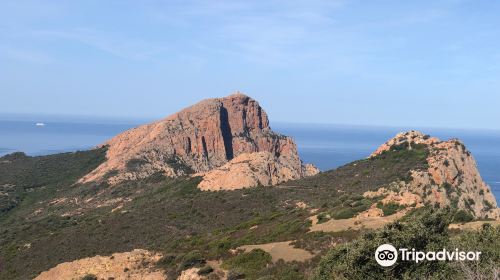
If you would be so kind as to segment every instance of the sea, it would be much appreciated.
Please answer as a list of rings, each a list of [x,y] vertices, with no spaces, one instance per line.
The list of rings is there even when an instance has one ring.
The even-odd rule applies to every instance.
[[[409,128],[382,126],[372,126],[286,123],[273,123],[272,128],[276,131],[294,138],[297,144],[301,157],[304,162],[316,164],[323,171],[333,169],[348,163],[368,156],[380,145],[400,132],[415,129],[442,139],[459,138],[473,154],[484,181],[489,184],[499,203],[500,199],[500,131],[496,130],[449,129],[413,127]],[[135,121],[101,120],[93,118],[88,120],[82,119],[75,120],[63,118],[42,122],[36,119],[30,120],[15,120],[7,118],[0,121],[0,156],[18,151],[34,156],[89,149],[103,142],[117,134],[145,122],[146,121]]]

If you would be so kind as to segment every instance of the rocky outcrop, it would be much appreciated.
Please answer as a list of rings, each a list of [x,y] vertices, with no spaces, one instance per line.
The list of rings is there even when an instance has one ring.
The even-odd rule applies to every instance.
[[[408,132],[400,133],[378,148],[370,157],[373,157],[396,148],[412,149],[418,146],[425,147],[428,151],[428,155],[426,159],[428,167],[426,170],[414,170],[411,174],[411,181],[406,183],[402,182],[401,189],[406,189],[420,196],[426,203],[434,205],[445,206],[450,205],[465,210],[469,212],[478,218],[499,218],[499,210],[496,204],[495,198],[492,193],[489,186],[482,180],[475,161],[472,155],[466,148],[462,142],[457,139],[453,139],[446,141],[440,141],[439,139],[425,135],[417,131],[410,131]]]
[[[198,185],[199,189],[212,191],[219,190],[229,190],[245,188],[257,186],[270,186],[291,180],[299,179],[305,176],[311,176],[318,173],[317,169],[302,165],[299,160],[297,154],[292,154],[277,156],[269,152],[258,152],[256,153],[248,153],[240,155],[221,167],[215,169],[204,174],[202,182]]]
[[[161,280],[166,279],[164,271],[158,270],[155,265],[161,257],[161,255],[144,250],[135,250],[131,252],[117,253],[110,256],[98,256],[77,260],[70,262],[62,263],[51,269],[40,274],[35,280],[71,279],[81,279],[87,276],[93,275],[99,279],[112,279]]]
[[[108,147],[105,162],[80,180],[81,183],[96,181],[106,181],[112,185],[127,180],[143,179],[156,173],[161,173],[170,177],[175,177],[191,173],[200,173],[207,172],[222,166],[243,154],[249,154],[259,152],[269,153],[268,160],[277,160],[287,164],[287,168],[275,174],[285,173],[287,169],[297,174],[289,174],[289,178],[300,178],[308,174],[314,173],[314,168],[309,167],[303,168],[297,152],[297,147],[291,138],[275,133],[271,130],[266,112],[261,108],[256,100],[239,93],[223,98],[208,99],[159,121],[132,129],[120,134],[102,145]],[[238,182],[233,180],[233,187],[237,187]],[[276,182],[281,180],[273,178],[272,182]],[[248,186],[246,181],[243,185]]]

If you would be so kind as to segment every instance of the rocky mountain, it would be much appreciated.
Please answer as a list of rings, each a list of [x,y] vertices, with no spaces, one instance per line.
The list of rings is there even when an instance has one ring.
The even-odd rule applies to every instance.
[[[494,196],[489,187],[482,179],[473,156],[459,139],[454,139],[443,141],[417,131],[401,132],[379,147],[371,156],[373,158],[391,150],[406,149],[410,150],[421,148],[426,149],[428,153],[426,159],[427,169],[411,170],[411,180],[407,182],[401,182],[399,188],[419,195],[425,203],[442,206],[452,206],[471,212],[475,217],[484,218],[499,218],[499,213]]]
[[[361,277],[338,277],[361,270],[360,276],[376,274],[376,279],[397,279],[391,272],[397,269],[380,270],[373,257],[377,245],[387,243],[404,248],[417,245],[417,251],[432,248],[458,248],[469,243],[470,249],[483,251],[480,274],[490,280],[497,273],[500,243],[500,221],[484,220],[498,216],[493,195],[478,173],[473,157],[459,140],[441,141],[415,131],[401,133],[381,146],[372,156],[312,176],[318,169],[301,163],[293,140],[271,131],[264,112],[254,100],[242,95],[207,100],[161,121],[134,129],[117,136],[95,150],[34,157],[18,153],[0,157],[0,279],[179,279],[357,279]],[[461,279],[471,271],[460,272],[451,262],[445,267],[431,267],[408,264],[400,267],[410,279],[447,277]],[[277,185],[277,187],[251,188],[252,185]],[[484,228],[481,232],[470,233],[468,228]],[[78,180],[93,183],[75,184]]]
[[[274,132],[270,129],[268,115],[255,100],[239,92],[224,98],[207,99],[159,121],[132,129],[120,134],[103,144],[107,148],[106,161],[81,179],[81,183],[97,181],[106,181],[110,184],[116,184],[123,181],[146,178],[159,172],[171,178],[193,173],[206,177],[201,186],[204,190],[231,189],[261,185],[272,185],[293,179],[298,179],[308,175],[313,175],[319,172],[315,167],[303,165],[298,155],[296,145],[291,138]],[[241,174],[241,163],[250,157],[252,161]],[[213,178],[223,173],[232,179]],[[258,156],[252,153],[260,153]]]

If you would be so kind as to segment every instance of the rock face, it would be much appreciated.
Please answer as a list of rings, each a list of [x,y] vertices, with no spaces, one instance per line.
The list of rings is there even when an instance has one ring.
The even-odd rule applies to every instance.
[[[453,139],[446,141],[441,141],[436,138],[428,136],[416,131],[408,131],[410,132],[400,133],[378,148],[370,157],[373,157],[397,147],[405,146],[408,150],[417,145],[423,145],[428,149],[429,154],[426,160],[428,165],[427,170],[413,171],[411,175],[412,179],[409,183],[404,184],[403,188],[406,188],[423,198],[424,202],[432,204],[438,204],[441,206],[452,205],[469,212],[478,218],[499,218],[499,212],[495,199],[489,187],[482,179],[477,168],[476,162],[470,152],[465,148],[464,144],[457,139]]]
[[[94,181],[106,181],[111,184],[115,184],[125,180],[132,180],[144,178],[159,172],[171,177],[175,177],[191,173],[204,173],[222,166],[243,154],[250,154],[258,152],[266,152],[270,155],[265,159],[270,160],[277,159],[287,165],[287,169],[296,174],[289,174],[289,178],[301,178],[309,173],[314,173],[313,168],[303,168],[294,141],[290,138],[273,132],[269,126],[269,121],[266,113],[254,99],[239,93],[223,98],[208,99],[159,121],[132,129],[120,134],[102,145],[108,147],[106,162],[81,179],[82,183]],[[274,178],[268,182],[279,182],[279,179]],[[272,173],[279,176],[286,171]],[[233,181],[232,187],[237,186],[238,181]],[[248,182],[242,182],[244,186],[249,186]]]
[[[274,185],[291,180],[298,179],[304,176],[311,176],[318,173],[317,169],[308,165],[302,165],[299,160],[297,154],[289,154],[278,156],[269,152],[258,152],[256,153],[246,153],[240,155],[221,167],[215,169],[204,174],[203,181],[197,186],[203,190],[227,190],[245,188],[257,186],[269,186]]]

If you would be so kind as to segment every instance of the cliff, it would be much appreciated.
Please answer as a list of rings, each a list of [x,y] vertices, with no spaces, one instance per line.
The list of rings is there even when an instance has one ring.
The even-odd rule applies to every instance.
[[[297,147],[291,138],[273,132],[269,125],[269,120],[266,113],[254,99],[239,93],[223,98],[207,99],[168,117],[159,121],[132,129],[118,135],[102,145],[108,147],[105,162],[81,179],[81,183],[96,181],[106,181],[112,185],[127,180],[133,180],[145,178],[156,173],[161,173],[170,177],[176,177],[192,173],[204,174],[224,165],[241,155],[259,152],[267,152],[270,156],[264,160],[268,161],[278,159],[285,164],[279,167],[291,170],[293,174],[286,176],[279,175],[280,171],[268,174],[272,177],[265,185],[272,184],[287,179],[295,179],[304,177],[307,173],[303,167],[297,152]],[[205,189],[216,189],[221,187],[204,182]],[[243,186],[234,179],[230,188],[239,188]],[[264,181],[256,181],[252,186],[262,184]],[[246,182],[244,186],[250,186]]]
[[[426,149],[428,153],[426,158],[427,169],[411,170],[411,181],[403,183],[401,187],[421,196],[424,202],[442,207],[450,205],[466,211],[479,218],[499,218],[499,213],[495,199],[488,185],[482,180],[475,161],[472,155],[466,148],[462,142],[457,139],[442,141],[434,137],[429,136],[417,131],[402,132],[379,147],[371,156],[372,158],[395,149]]]

